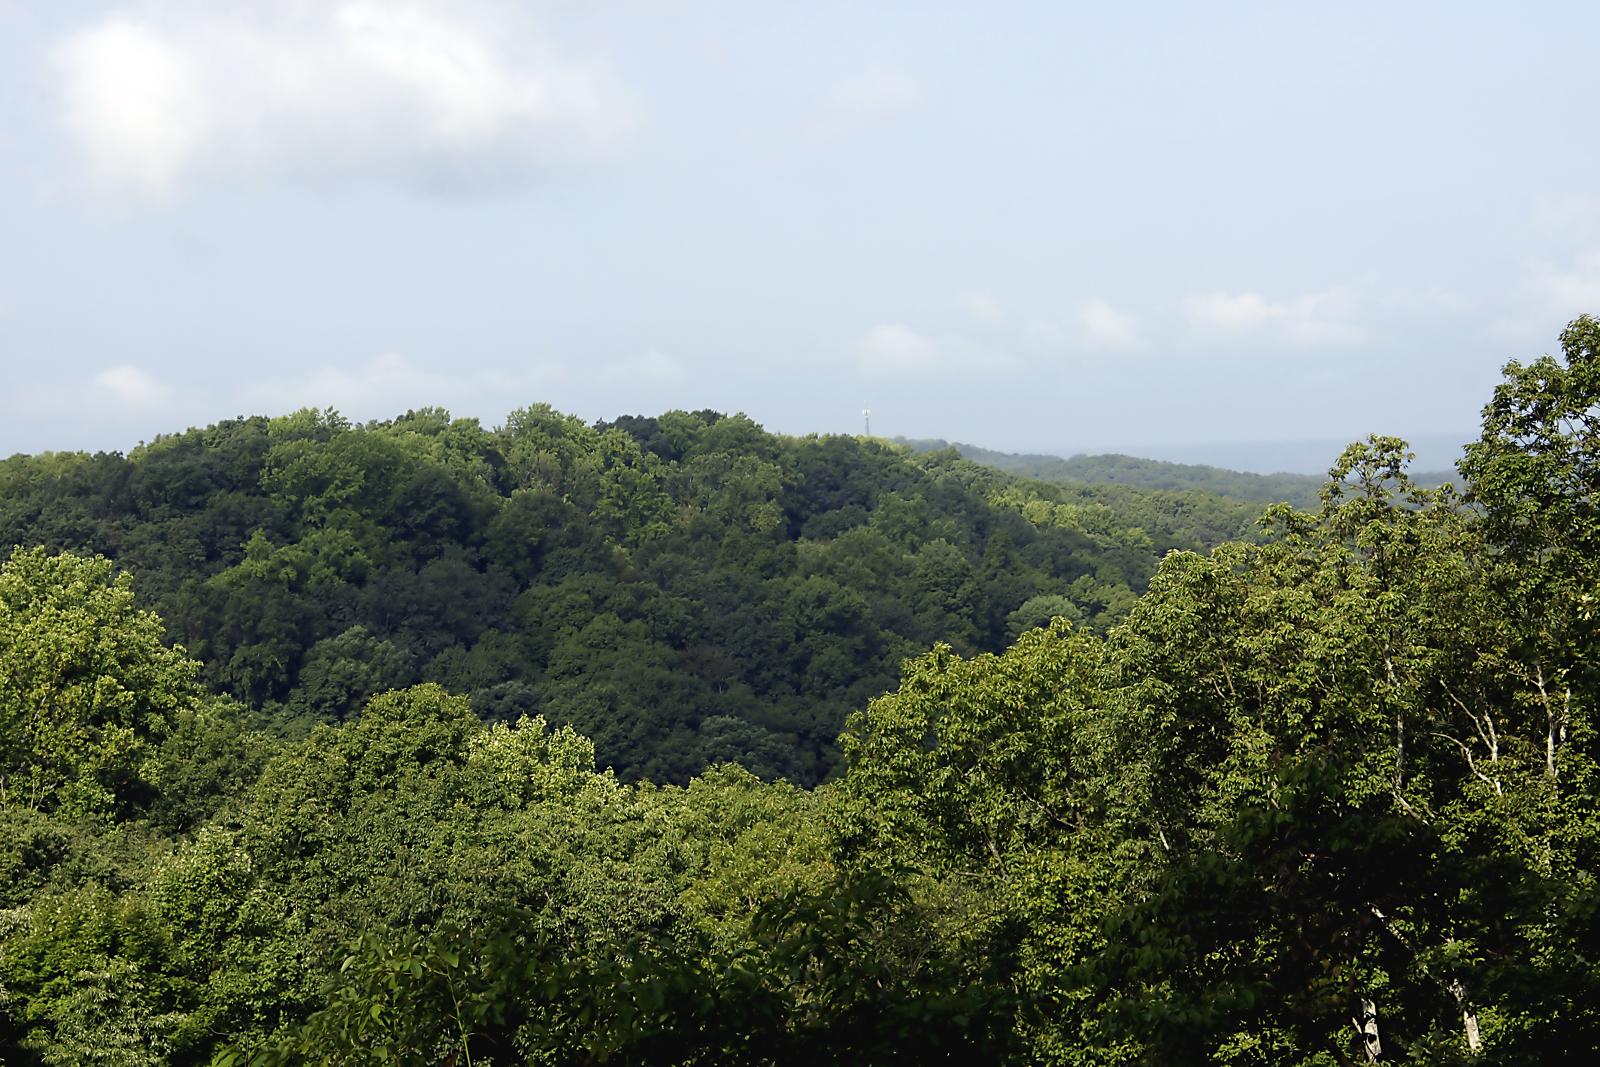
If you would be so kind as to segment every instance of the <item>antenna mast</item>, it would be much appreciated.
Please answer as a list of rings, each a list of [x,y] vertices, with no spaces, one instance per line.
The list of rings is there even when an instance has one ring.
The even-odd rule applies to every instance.
[[[862,412],[864,423],[864,436],[871,437],[870,420],[871,412],[870,408],[865,408]]]

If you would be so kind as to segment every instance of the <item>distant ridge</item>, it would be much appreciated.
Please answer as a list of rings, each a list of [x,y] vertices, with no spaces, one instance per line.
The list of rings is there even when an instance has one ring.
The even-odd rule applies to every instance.
[[[1338,437],[1222,442],[1199,444],[1149,444],[1127,442],[1099,451],[1120,452],[1158,461],[1211,466],[1227,470],[1264,474],[1289,473],[1321,477],[1347,445],[1365,434],[1354,430]],[[1398,432],[1416,457],[1414,471],[1451,471],[1463,454],[1464,443],[1477,438],[1477,430],[1465,427],[1454,431]],[[1061,456],[1089,450],[1076,448],[1051,450],[1046,454]],[[1397,433],[1397,427],[1372,427],[1383,433]]]
[[[1070,458],[1050,455],[1005,453],[968,444],[937,439],[911,439],[896,437],[894,442],[920,453],[953,449],[971,461],[1032,479],[1061,484],[1114,484],[1175,491],[1195,490],[1237,499],[1264,503],[1287,502],[1301,509],[1315,508],[1319,503],[1319,492],[1326,480],[1325,476],[1282,472],[1271,474],[1250,473],[1208,465],[1179,463],[1120,454],[1075,455]],[[1450,471],[1412,472],[1418,484],[1438,485],[1454,479]]]

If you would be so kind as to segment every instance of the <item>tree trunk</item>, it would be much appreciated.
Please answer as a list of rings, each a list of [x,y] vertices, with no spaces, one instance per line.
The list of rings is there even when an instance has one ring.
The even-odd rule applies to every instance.
[[[1456,1000],[1458,1007],[1462,1011],[1463,1024],[1469,1048],[1473,1054],[1479,1053],[1482,1047],[1477,1016],[1467,1003],[1465,987],[1460,979],[1452,980],[1448,988]]]
[[[1378,1062],[1382,1053],[1380,1036],[1375,1002],[1368,998],[1362,998],[1359,1004],[1359,1012],[1351,1018],[1358,1035],[1360,1046],[1365,1062],[1372,1063]]]

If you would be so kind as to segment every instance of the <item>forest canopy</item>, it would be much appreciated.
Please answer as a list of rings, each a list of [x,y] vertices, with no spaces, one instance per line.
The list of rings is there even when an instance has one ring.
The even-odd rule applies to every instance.
[[[1248,531],[1260,505],[1183,494],[1028,484],[947,453],[918,456],[869,438],[773,436],[744,416],[677,412],[592,425],[536,405],[491,430],[432,408],[364,426],[310,409],[280,418],[246,418],[156,439],[126,455],[55,453],[0,461],[0,542],[106,557],[135,577],[140,607],[160,613],[170,636],[200,661],[206,686],[257,708],[277,732],[293,736],[352,716],[377,692],[430,681],[467,696],[482,719],[509,722],[529,713],[580,729],[622,777],[681,782],[709,765],[736,760],[763,776],[814,785],[837,765],[835,740],[848,712],[893,685],[902,660],[944,640],[963,653],[1000,650],[1021,632],[1059,615],[1103,631],[1125,615],[1168,548],[1203,549]]]
[[[1577,1062],[1600,1045],[1600,744],[1594,713],[1600,694],[1600,323],[1582,317],[1562,333],[1562,356],[1508,364],[1452,486],[1418,486],[1403,441],[1373,436],[1340,455],[1314,509],[1272,505],[1253,536],[1207,542],[1198,519],[1153,494],[1140,521],[942,454],[917,458],[868,440],[773,438],[744,419],[677,414],[598,427],[532,408],[494,432],[432,412],[358,428],[325,413],[233,423],[154,442],[130,456],[40,456],[5,463],[0,501],[17,545],[0,571],[0,1059],[7,1063],[842,1063],[1277,1064]],[[881,695],[864,667],[912,652]]]

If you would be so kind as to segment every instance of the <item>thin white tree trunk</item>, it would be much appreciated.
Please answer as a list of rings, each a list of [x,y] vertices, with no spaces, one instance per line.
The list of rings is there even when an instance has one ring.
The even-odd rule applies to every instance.
[[[1359,1014],[1351,1018],[1357,1031],[1365,1061],[1371,1063],[1378,1062],[1382,1053],[1375,1001],[1364,997],[1360,1002]]]
[[[1474,1054],[1480,1053],[1482,1046],[1477,1015],[1467,1004],[1465,986],[1457,979],[1451,981],[1448,988],[1455,998],[1462,1013],[1464,1029],[1470,1051]]]

